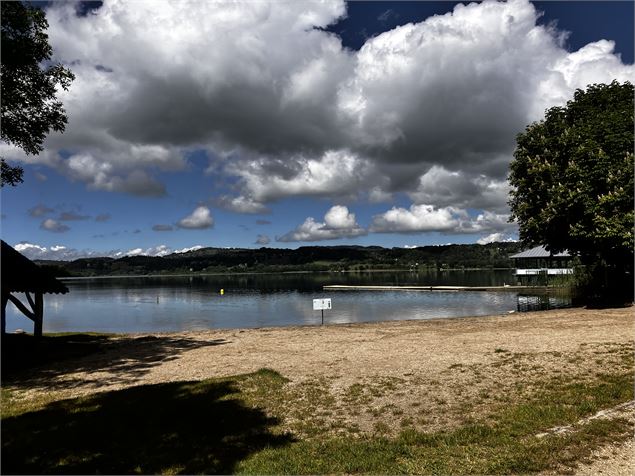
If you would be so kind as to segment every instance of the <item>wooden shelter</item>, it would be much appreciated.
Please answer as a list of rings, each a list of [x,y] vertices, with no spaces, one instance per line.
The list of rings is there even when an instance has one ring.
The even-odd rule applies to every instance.
[[[68,288],[48,272],[21,254],[5,242],[1,241],[0,259],[1,275],[1,333],[6,334],[6,306],[9,300],[27,317],[34,322],[34,336],[42,336],[43,312],[43,294],[48,293],[64,294],[68,292]],[[14,294],[23,292],[31,310],[19,299]]]
[[[516,268],[515,275],[522,284],[547,284],[550,277],[557,276],[568,275],[573,273],[571,266],[572,255],[566,250],[559,253],[552,253],[546,250],[545,246],[538,246],[510,256],[515,263]]]

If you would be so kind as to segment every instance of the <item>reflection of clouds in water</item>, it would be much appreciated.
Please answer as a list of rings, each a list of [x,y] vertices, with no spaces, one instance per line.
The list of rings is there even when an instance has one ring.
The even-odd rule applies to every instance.
[[[322,294],[318,293],[312,294],[304,294],[296,293],[290,303],[292,311],[289,315],[295,315],[299,318],[289,324],[317,325],[321,323],[322,317],[321,311],[317,310],[313,310],[313,299],[328,298],[332,298],[333,308],[324,312],[324,323],[347,323],[362,322],[369,319],[366,316],[365,307],[356,306],[346,302],[342,302],[337,299],[342,295],[336,293]]]
[[[333,293],[333,311],[329,313],[328,322],[339,323],[397,320],[444,318],[503,313],[516,308],[514,293],[439,292],[404,291],[392,292],[350,292]]]
[[[55,312],[60,312],[64,308],[64,304],[63,295],[62,295],[61,299],[59,295],[54,295],[50,297],[44,299],[45,309],[45,315],[49,309]]]
[[[333,309],[324,312],[324,324],[435,318],[498,314],[517,308],[517,298],[515,293],[399,291],[393,292],[352,291],[340,292],[304,292],[292,290],[262,292],[258,289],[225,287],[225,295],[219,295],[220,288],[208,282],[186,279],[180,283],[148,281],[154,285],[144,287],[135,282],[122,280],[99,284],[71,283],[71,293],[61,296],[47,296],[44,324],[45,331],[156,332],[221,328],[241,328],[298,325],[320,325],[321,313],[312,309],[313,298],[332,298]],[[23,328],[30,331],[33,324],[8,305],[8,331]]]
[[[333,308],[324,312],[324,323],[348,323],[399,320],[408,320],[456,317],[505,313],[516,308],[516,297],[515,293],[413,291],[365,291],[341,291],[303,297],[292,301],[293,314],[299,316],[303,324],[318,324],[322,321],[320,311],[312,310],[312,299],[328,297],[332,298]]]
[[[291,302],[292,313],[298,316],[297,324],[303,325],[316,324],[320,324],[321,320],[321,316],[320,311],[313,311],[313,299],[321,298],[322,296],[316,293],[315,295],[309,294],[296,294]],[[325,311],[325,323],[326,321],[326,317],[330,311]]]

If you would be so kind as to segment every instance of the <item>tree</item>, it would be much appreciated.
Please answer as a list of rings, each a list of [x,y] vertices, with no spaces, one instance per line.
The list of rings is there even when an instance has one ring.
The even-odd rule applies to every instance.
[[[633,85],[627,82],[623,84],[614,81],[610,84],[595,84],[575,92],[574,98],[563,107],[554,107],[546,111],[545,119],[529,125],[524,132],[518,135],[509,180],[512,187],[509,204],[512,212],[511,219],[518,219],[521,242],[528,245],[545,245],[552,253],[567,250],[578,255],[582,264],[594,275],[593,289],[606,296],[613,291],[627,289],[632,299],[634,196],[634,180]]]
[[[74,77],[71,71],[58,64],[46,65],[51,59],[52,49],[48,42],[47,28],[48,24],[43,11],[18,1],[4,1],[0,3],[1,15],[1,64],[0,68],[1,98],[1,140],[22,148],[26,154],[35,155],[43,150],[42,142],[50,131],[64,131],[67,119],[62,103],[55,97],[57,85],[66,91]],[[22,182],[22,167],[10,166],[2,157],[1,170],[1,185],[15,185]]]

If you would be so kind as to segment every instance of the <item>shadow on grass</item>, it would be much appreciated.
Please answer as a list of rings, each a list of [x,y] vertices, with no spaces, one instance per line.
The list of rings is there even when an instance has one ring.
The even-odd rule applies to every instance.
[[[148,372],[151,368],[164,362],[178,358],[180,352],[197,348],[226,344],[228,341],[222,339],[208,340],[166,336],[122,337],[100,334],[80,334],[46,335],[38,340],[31,335],[19,335],[7,334],[2,337],[2,382],[30,386],[44,385],[50,389],[54,389],[56,384],[51,378],[74,372],[93,372],[105,370],[110,373],[108,378],[102,377],[93,381],[92,385],[97,387],[139,377]],[[61,380],[57,383],[66,388],[73,385],[73,381]]]
[[[52,473],[83,474],[135,474],[186,473],[226,474],[232,473],[236,464],[254,452],[267,448],[276,448],[293,442],[291,435],[273,433],[270,428],[278,423],[277,419],[267,416],[262,410],[245,406],[240,399],[239,385],[242,380],[252,379],[247,384],[260,385],[272,380],[282,385],[283,378],[273,372],[264,370],[259,372],[226,380],[209,380],[198,382],[184,382],[142,386],[53,403],[41,410],[3,419],[1,428],[2,440],[2,474],[48,474]]]

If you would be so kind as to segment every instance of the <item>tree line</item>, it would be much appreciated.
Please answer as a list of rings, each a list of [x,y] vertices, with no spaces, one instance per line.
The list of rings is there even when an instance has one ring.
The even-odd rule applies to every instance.
[[[405,270],[432,269],[511,268],[513,264],[509,256],[521,250],[519,242],[502,243],[426,246],[409,249],[403,248],[385,248],[377,246],[310,246],[293,249],[262,248],[258,249],[225,248],[205,248],[185,253],[176,253],[162,257],[140,256],[129,256],[116,259],[107,257],[78,259],[73,261],[57,261],[37,260],[38,264],[48,267],[58,276],[95,276],[233,272],[320,271],[363,271],[392,269]]]

